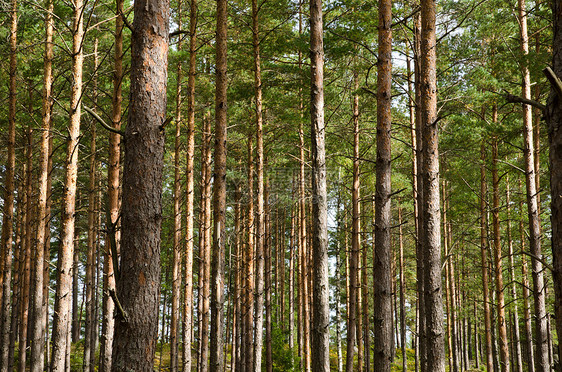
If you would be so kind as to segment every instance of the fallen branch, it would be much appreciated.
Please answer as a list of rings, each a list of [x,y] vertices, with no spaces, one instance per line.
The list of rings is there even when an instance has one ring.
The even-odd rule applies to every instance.
[[[125,322],[128,322],[129,321],[128,316],[126,312],[123,308],[119,301],[115,291],[115,289],[109,289],[109,292],[110,296],[113,300],[119,312],[123,318]]]
[[[549,81],[556,92],[558,96],[562,98],[562,82],[550,67],[546,67],[543,71],[543,72]]]

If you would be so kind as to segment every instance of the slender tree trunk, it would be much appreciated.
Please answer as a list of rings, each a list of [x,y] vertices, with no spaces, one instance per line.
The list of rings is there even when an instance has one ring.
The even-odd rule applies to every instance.
[[[47,207],[47,201],[49,194],[49,167],[51,131],[52,121],[51,115],[52,99],[51,95],[53,76],[52,68],[53,50],[53,1],[48,1],[45,22],[45,46],[43,80],[43,100],[39,166],[40,171],[39,178],[37,228],[34,272],[33,276],[34,280],[33,306],[34,325],[32,329],[31,358],[31,372],[42,372],[45,367],[45,345],[46,319],[44,315],[47,311],[47,304],[43,296],[45,283],[44,278],[45,262],[45,245],[48,222]]]
[[[254,174],[253,151],[253,139],[250,131],[248,135],[247,149],[248,153],[248,169],[247,167],[248,184],[247,228],[246,267],[246,286],[245,309],[246,313],[245,320],[246,327],[245,332],[245,368],[249,371],[254,368],[254,343],[253,339],[254,331],[254,296],[256,280],[255,279],[255,229],[254,206]]]
[[[200,304],[199,319],[199,353],[198,370],[204,372],[208,371],[209,365],[209,329],[210,297],[211,255],[211,173],[211,136],[211,121],[209,115],[206,115],[204,119],[202,154],[202,191],[201,204],[200,253],[199,280],[199,300]]]
[[[272,341],[272,283],[271,236],[271,224],[270,215],[271,217],[269,198],[269,182],[267,181],[264,186],[264,201],[265,205],[264,212],[264,237],[263,241],[265,266],[265,338],[266,350],[266,372],[272,372],[273,368]],[[258,142],[258,150],[259,148],[259,140]]]
[[[510,370],[509,363],[509,355],[507,329],[507,322],[505,316],[505,304],[503,286],[502,255],[500,237],[500,229],[499,210],[500,206],[499,185],[499,176],[497,167],[498,157],[498,149],[497,136],[492,136],[492,174],[493,196],[493,206],[492,210],[493,222],[494,244],[495,276],[496,292],[497,300],[498,332],[500,347],[500,366],[502,372],[506,372]],[[497,108],[494,104],[493,122],[497,122]]]
[[[562,97],[555,90],[551,90],[546,113],[548,127],[549,141],[549,150],[551,197],[552,250],[553,260],[553,280],[555,296],[555,314],[557,335],[562,335],[562,148],[560,145],[562,142],[562,132],[559,127],[562,123]],[[562,21],[561,17],[562,11],[562,1],[558,0],[553,0],[552,5],[553,21],[554,25],[553,30],[553,55],[552,68],[554,72],[558,77],[562,76],[562,59],[560,55],[560,50],[562,50]],[[562,347],[559,341],[559,345],[558,356],[562,355]]]
[[[234,266],[235,274],[234,303],[233,326],[231,366],[231,372],[242,371],[241,360],[241,350],[242,310],[242,276],[241,272],[242,268],[242,244],[242,234],[241,221],[242,217],[241,198],[242,198],[241,183],[237,183],[235,191],[234,200],[235,204],[234,215],[235,245],[235,262]]]
[[[526,239],[523,218],[524,220],[524,214],[523,201],[521,198],[519,205],[520,214],[519,219],[519,228],[521,243],[521,250],[522,254],[521,256],[522,284],[521,282],[522,290],[522,295],[524,302],[523,308],[524,316],[527,356],[527,367],[530,372],[535,372],[535,363],[532,328],[531,311],[529,300],[530,296],[529,290],[530,286],[528,279],[528,272],[527,259],[525,255],[525,243]],[[519,182],[519,190],[521,194],[521,179]]]
[[[506,174],[506,220],[506,236],[508,245],[509,269],[511,284],[510,288],[513,305],[512,307],[514,320],[513,325],[514,360],[516,364],[514,370],[518,372],[523,372],[523,368],[521,344],[521,337],[519,323],[518,301],[517,290],[517,284],[515,275],[514,253],[511,226],[511,204],[509,178]]]
[[[22,268],[20,276],[21,280],[21,290],[19,328],[20,334],[19,336],[18,371],[24,372],[26,368],[27,346],[27,341],[29,318],[30,290],[31,276],[31,269],[32,215],[33,213],[31,204],[33,198],[32,191],[32,170],[33,166],[32,157],[32,130],[30,125],[27,125],[24,136],[25,140],[24,149],[25,162],[24,167],[24,203],[20,211],[23,215],[22,250],[23,255],[22,262]],[[29,102],[33,102],[31,96]],[[32,92],[30,89],[30,97]]]
[[[185,238],[186,242],[185,255],[185,267],[184,272],[185,276],[184,297],[183,332],[183,349],[182,353],[183,367],[182,372],[191,372],[192,360],[191,352],[193,320],[193,312],[192,308],[193,296],[193,272],[194,218],[194,166],[195,144],[195,87],[196,65],[197,27],[197,0],[190,0],[190,21],[189,25],[190,35],[190,47],[188,86],[188,103],[186,165],[186,231]]]
[[[426,349],[427,357],[425,370],[432,371],[445,371],[445,364],[442,297],[441,283],[440,220],[438,131],[437,120],[436,61],[436,38],[435,34],[436,10],[435,0],[421,0],[421,112],[423,129],[423,200],[423,227],[424,235],[423,239],[424,263],[424,299],[426,327]]]
[[[312,246],[313,285],[312,322],[311,332],[312,340],[311,355],[313,372],[326,372],[330,371],[329,348],[329,298],[328,265],[327,202],[326,175],[325,148],[324,101],[323,76],[324,57],[323,38],[322,0],[310,0],[310,49],[311,71],[311,113],[312,197],[313,201]]]
[[[172,274],[172,301],[170,335],[170,371],[177,372],[179,360],[179,336],[180,304],[181,270],[182,257],[181,246],[182,235],[181,208],[181,178],[180,165],[181,143],[181,134],[182,118],[181,114],[182,92],[182,62],[180,59],[177,64],[176,78],[175,125],[174,164],[174,187],[173,192],[174,214],[173,253]],[[182,1],[180,0],[177,5],[177,16],[176,21],[178,29],[182,30]],[[177,50],[181,51],[183,42],[180,36],[177,43]]]
[[[226,224],[226,161],[227,139],[227,0],[217,0],[216,58],[215,65],[216,70],[215,119],[214,179],[213,196],[213,215],[214,219],[212,263],[211,272],[212,289],[211,302],[211,327],[210,372],[221,372],[224,364],[223,355],[223,340],[222,336],[223,330],[223,311],[224,265]]]
[[[109,249],[104,250],[103,303],[102,335],[100,345],[100,372],[110,372],[112,363],[112,349],[115,319],[114,318],[114,302],[109,296],[109,291],[115,290],[115,276],[114,267],[118,259],[117,255],[120,250],[120,232],[117,228],[120,211],[119,193],[120,181],[120,134],[109,132],[109,157],[107,181],[108,185],[107,219],[108,231],[107,238]],[[115,25],[113,91],[112,98],[112,128],[119,130],[121,126],[122,80],[124,75],[123,70],[123,32],[124,28],[123,15],[123,0],[116,0],[116,16]]]
[[[484,319],[486,354],[486,365],[488,371],[493,371],[492,349],[491,328],[491,320],[490,307],[489,290],[488,267],[488,259],[487,255],[488,245],[487,232],[488,228],[487,211],[487,192],[486,169],[486,154],[484,140],[481,145],[481,175],[480,198],[480,220],[481,224],[480,229],[481,256],[482,278],[483,291]]]
[[[113,350],[112,372],[122,371],[126,369],[137,371],[152,371],[157,339],[159,294],[160,290],[160,233],[162,214],[162,178],[164,143],[164,132],[162,126],[165,122],[169,10],[169,1],[142,0],[135,2],[132,40],[131,89],[128,122],[125,135],[126,143],[123,178],[122,238],[120,267],[117,277],[117,295],[121,309],[117,312]]]
[[[10,47],[9,87],[7,148],[7,161],[5,165],[5,192],[3,202],[3,210],[2,231],[0,241],[0,275],[1,293],[0,295],[1,313],[0,323],[1,327],[1,338],[2,344],[0,358],[0,368],[2,372],[8,371],[9,358],[10,322],[12,255],[14,208],[15,170],[16,113],[16,95],[17,51],[17,41],[18,7],[17,0],[11,0]]]
[[[293,363],[295,330],[295,314],[294,310],[295,306],[295,261],[296,251],[295,247],[298,247],[296,228],[295,228],[297,221],[298,207],[294,203],[291,207],[291,221],[289,259],[289,347],[291,351],[291,360]],[[293,195],[295,195],[294,187],[293,189]],[[294,175],[293,177],[293,184],[294,182]]]
[[[97,228],[96,230],[97,214],[96,208],[97,194],[97,181],[96,176],[97,168],[96,145],[96,123],[92,123],[90,130],[90,162],[88,192],[88,236],[86,258],[87,256],[86,265],[85,302],[86,309],[85,322],[84,353],[83,354],[83,368],[85,372],[94,371],[94,366],[90,365],[91,355],[95,353],[93,332],[96,319],[94,318],[95,312],[95,294],[96,248]],[[98,40],[96,37],[94,47],[94,71],[97,71],[99,62],[98,57]],[[94,78],[94,101],[97,101],[97,72]]]
[[[252,24],[254,63],[254,83],[256,106],[256,147],[257,162],[256,166],[257,174],[257,199],[256,212],[257,216],[256,225],[256,243],[255,247],[256,257],[255,294],[254,343],[254,372],[260,372],[262,361],[264,293],[264,241],[265,237],[264,232],[265,223],[264,208],[264,174],[263,133],[262,96],[261,65],[260,55],[259,10],[257,0],[252,0]]]
[[[527,206],[529,222],[529,231],[530,253],[540,259],[532,258],[533,293],[534,299],[536,326],[535,334],[536,340],[536,358],[535,362],[537,371],[541,372],[550,370],[548,358],[547,326],[543,266],[541,261],[542,255],[540,236],[540,222],[539,218],[534,148],[532,135],[533,131],[531,106],[523,104],[523,127],[525,168],[527,199]],[[529,51],[527,29],[527,12],[525,6],[525,0],[518,0],[518,7],[522,55],[527,56]],[[527,64],[522,64],[522,97],[531,100],[530,74]]]
[[[72,87],[70,106],[70,119],[68,130],[66,169],[64,184],[63,209],[61,219],[61,244],[59,260],[60,264],[57,280],[53,326],[53,348],[51,366],[51,372],[60,372],[65,370],[65,356],[67,348],[67,339],[70,329],[71,314],[72,264],[74,253],[75,209],[75,204],[77,184],[78,156],[78,141],[80,133],[80,124],[82,85],[82,76],[83,54],[82,45],[84,37],[83,20],[84,4],[82,0],[74,0],[73,38]]]
[[[404,249],[403,239],[402,220],[402,209],[399,199],[398,213],[399,235],[399,270],[400,292],[400,343],[402,358],[402,371],[405,372],[407,371],[406,336],[406,320],[405,313],[406,309],[405,298],[405,282]]]
[[[414,17],[413,27],[414,31],[414,70],[415,102],[416,160],[417,171],[416,169],[417,188],[416,201],[418,211],[417,218],[416,245],[416,273],[417,283],[416,287],[418,296],[417,303],[417,322],[416,329],[417,337],[416,348],[417,352],[416,363],[416,371],[420,368],[425,368],[425,362],[427,358],[426,351],[426,334],[425,313],[424,268],[423,235],[424,237],[423,222],[424,216],[422,211],[424,198],[423,175],[424,144],[422,136],[423,132],[422,113],[422,106],[421,99],[422,95],[421,88],[422,53],[421,46],[421,16],[418,12]]]
[[[377,139],[375,210],[375,242],[376,250],[373,257],[374,291],[374,350],[374,371],[390,371],[391,362],[394,354],[393,346],[392,315],[391,240],[391,122],[392,38],[391,24],[392,20],[392,2],[388,0],[379,0],[379,23],[378,27],[379,57],[377,80]]]

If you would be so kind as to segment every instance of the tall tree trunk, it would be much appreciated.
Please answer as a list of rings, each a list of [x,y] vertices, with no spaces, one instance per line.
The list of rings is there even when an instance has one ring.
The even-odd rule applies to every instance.
[[[110,372],[112,363],[112,350],[115,320],[114,315],[114,302],[109,296],[109,291],[115,290],[116,275],[114,268],[118,261],[117,255],[120,250],[120,232],[117,228],[120,211],[119,193],[120,181],[120,144],[121,138],[117,133],[109,132],[109,157],[107,181],[107,191],[108,197],[106,214],[107,216],[108,234],[109,249],[104,250],[103,303],[102,335],[100,345],[100,372]],[[123,37],[124,25],[123,0],[116,0],[116,14],[115,25],[113,89],[112,98],[112,128],[119,130],[121,126],[122,84],[123,74]]]
[[[47,311],[47,304],[44,297],[44,272],[46,264],[45,253],[46,234],[48,225],[47,202],[49,195],[49,169],[50,147],[52,119],[51,115],[52,99],[51,95],[53,76],[52,68],[53,50],[53,17],[52,13],[54,8],[53,1],[49,0],[47,4],[47,12],[45,20],[45,43],[43,81],[43,87],[42,128],[40,144],[38,199],[38,224],[37,228],[34,273],[33,272],[34,283],[33,304],[32,304],[34,320],[32,331],[31,354],[31,372],[42,372],[45,367],[45,347],[46,319],[44,315]]]
[[[9,356],[11,291],[12,255],[13,234],[14,204],[15,178],[15,151],[16,129],[16,101],[17,43],[18,7],[17,0],[11,0],[10,47],[9,86],[8,118],[7,149],[7,160],[4,178],[5,182],[5,194],[4,195],[2,229],[0,244],[0,276],[1,292],[0,296],[1,314],[0,322],[1,330],[1,338],[2,344],[0,358],[0,370],[8,372]]]
[[[562,336],[562,146],[562,132],[560,129],[562,122],[562,93],[552,89],[549,97],[546,115],[548,127],[549,141],[549,149],[551,197],[552,252],[553,258],[553,277],[555,297],[555,314],[557,334]],[[552,1],[553,22],[554,24],[553,31],[553,55],[552,68],[554,72],[558,77],[562,76],[562,59],[560,52],[562,49],[562,1],[558,0]],[[558,356],[562,355],[562,347],[559,341],[559,345]]]
[[[403,234],[402,225],[402,209],[399,199],[398,213],[399,235],[399,270],[400,292],[400,343],[402,358],[402,371],[405,372],[407,371],[406,336],[406,318],[405,313],[406,309],[405,298],[405,277],[404,254]]]
[[[295,327],[295,272],[296,274],[295,265],[296,247],[298,247],[298,241],[296,229],[298,210],[298,205],[292,204],[291,207],[291,228],[290,232],[289,263],[289,340],[289,347],[291,351],[291,361],[293,362],[294,349]],[[293,186],[293,196],[296,194]],[[293,184],[296,178],[293,175]]]
[[[84,5],[83,0],[76,0],[72,3],[74,7],[72,59],[72,86],[70,106],[70,120],[68,128],[66,171],[64,183],[63,209],[61,217],[61,243],[59,260],[60,264],[58,273],[53,324],[53,347],[51,365],[51,372],[60,372],[65,370],[65,356],[67,349],[67,339],[70,329],[71,313],[70,315],[72,280],[72,263],[74,254],[75,204],[77,184],[78,156],[78,143],[80,132],[81,101],[82,91],[82,76],[83,54],[82,46],[84,37],[83,21]]]
[[[379,0],[379,20],[378,31],[379,58],[377,78],[377,135],[375,213],[375,241],[376,251],[373,256],[374,292],[374,350],[374,371],[390,371],[391,363],[394,354],[393,345],[392,318],[392,291],[391,262],[392,258],[391,233],[391,106],[392,96],[391,92],[392,74],[392,33],[391,29],[392,15],[392,0]]]
[[[266,355],[266,372],[272,372],[273,368],[272,341],[272,261],[271,254],[272,250],[271,243],[271,215],[269,199],[269,181],[266,181],[264,188],[264,201],[265,205],[264,212],[264,236],[263,243],[264,249],[265,271],[265,333]]]
[[[416,179],[417,186],[416,201],[418,213],[417,218],[416,243],[416,276],[417,282],[416,287],[418,296],[417,301],[417,320],[416,329],[417,339],[416,346],[417,354],[415,371],[422,367],[425,368],[425,362],[427,358],[426,351],[426,336],[424,288],[424,264],[423,239],[424,233],[423,226],[423,202],[424,198],[423,175],[424,143],[422,136],[423,132],[421,95],[421,72],[422,68],[421,64],[421,16],[418,12],[414,17],[413,27],[414,31],[414,65],[415,109],[416,159]]]
[[[441,279],[441,261],[439,191],[439,163],[438,140],[436,74],[436,0],[421,0],[421,111],[423,131],[423,217],[424,287],[424,299],[426,327],[426,349],[427,357],[425,370],[432,371],[445,371],[445,360]]]
[[[509,267],[509,272],[511,284],[510,288],[513,305],[512,307],[514,320],[513,325],[514,360],[516,364],[514,370],[518,372],[523,372],[523,368],[519,321],[517,286],[515,275],[514,252],[511,225],[511,205],[509,177],[506,176],[506,235],[508,245]]]
[[[172,275],[172,303],[170,333],[170,371],[177,372],[179,360],[179,331],[180,309],[181,265],[182,260],[181,243],[182,238],[181,203],[181,177],[180,166],[182,117],[181,113],[182,93],[182,60],[180,59],[177,64],[176,77],[175,125],[174,162],[174,185],[173,194],[174,216],[173,252]],[[177,14],[176,21],[178,29],[182,30],[182,1],[180,0],[177,5]],[[180,36],[177,43],[177,50],[182,51],[182,40]]]
[[[456,303],[457,298],[456,295],[455,276],[454,271],[454,256],[451,252],[452,248],[449,243],[450,234],[449,233],[449,222],[447,218],[448,209],[447,183],[443,180],[443,229],[444,237],[443,241],[444,245],[444,252],[446,256],[448,256],[445,266],[445,278],[447,285],[446,297],[447,301],[447,309],[448,313],[447,318],[449,357],[449,362],[450,370],[457,372],[460,370],[459,361],[459,348],[457,335],[458,335]]]
[[[183,337],[183,346],[182,355],[183,365],[182,372],[191,372],[192,361],[191,352],[193,320],[193,312],[192,308],[193,296],[193,268],[194,224],[194,166],[195,144],[195,87],[196,65],[197,29],[197,0],[190,0],[190,17],[189,30],[190,30],[188,90],[187,96],[188,102],[186,165],[186,229],[185,238],[186,242],[185,255],[185,266],[184,273],[185,277],[184,294]]]
[[[254,321],[254,301],[255,283],[255,229],[254,206],[254,174],[253,151],[253,139],[250,131],[248,135],[247,149],[248,153],[247,175],[248,179],[248,195],[247,218],[247,235],[246,258],[246,285],[245,308],[246,315],[245,320],[246,329],[245,330],[245,368],[249,371],[254,368],[254,343],[253,339]]]
[[[125,136],[127,146],[124,159],[121,258],[120,268],[117,277],[117,297],[120,302],[116,318],[112,370],[117,372],[129,369],[136,371],[152,371],[157,339],[157,330],[160,283],[160,233],[162,214],[162,179],[164,140],[163,125],[166,121],[166,96],[169,8],[168,1],[141,0],[135,2],[132,40],[131,91],[128,121]]]
[[[354,93],[352,102],[353,116],[353,174],[351,194],[352,212],[351,252],[349,259],[349,274],[350,278],[349,291],[349,301],[347,327],[347,340],[346,371],[352,371],[356,344],[359,346],[361,327],[357,325],[360,323],[359,300],[360,282],[359,284],[360,241],[360,209],[359,198],[360,198],[359,159],[359,96]],[[358,74],[354,71],[354,88],[358,89]],[[361,349],[358,354],[358,364],[360,365],[362,361]],[[361,370],[361,366],[358,366],[358,370]]]
[[[521,285],[522,289],[522,295],[524,302],[523,307],[525,328],[527,356],[527,365],[529,372],[534,372],[535,370],[533,341],[532,326],[532,320],[531,309],[529,300],[530,296],[529,290],[530,286],[528,279],[528,270],[527,259],[525,255],[525,250],[526,232],[523,221],[524,215],[523,201],[521,198],[519,205],[520,214],[519,219],[519,228],[521,243],[521,265],[522,274],[521,275],[522,281]],[[519,181],[519,190],[521,193],[521,181]]]
[[[21,212],[24,214],[23,220],[22,249],[23,256],[21,276],[21,300],[19,326],[20,334],[19,338],[18,371],[24,372],[26,368],[27,346],[27,341],[29,318],[30,290],[31,276],[31,254],[32,232],[32,201],[33,197],[32,180],[32,170],[33,166],[32,157],[32,129],[28,123],[24,136],[25,140],[24,149],[25,162],[24,167],[24,201]],[[33,101],[31,96],[32,90],[29,90],[30,96],[30,105]],[[30,113],[32,112],[32,108],[30,108]]]
[[[205,115],[203,131],[202,158],[202,192],[201,201],[200,246],[199,285],[199,301],[200,305],[199,318],[199,351],[198,370],[205,372],[209,369],[209,327],[210,297],[211,253],[211,168],[212,162],[211,155],[211,120],[209,115]]]
[[[212,286],[211,293],[211,327],[210,372],[221,372],[224,364],[223,355],[223,340],[222,336],[223,330],[223,309],[224,267],[226,223],[226,161],[227,139],[227,0],[217,0],[216,52],[215,69],[216,67],[215,120],[214,177],[213,198],[213,217],[214,221],[211,275]]]
[[[497,302],[498,333],[500,346],[500,366],[502,372],[506,372],[510,370],[509,363],[509,354],[507,330],[507,322],[505,316],[505,304],[503,286],[502,255],[500,237],[500,229],[499,210],[500,206],[499,185],[499,176],[497,167],[498,157],[498,144],[497,135],[492,136],[492,174],[493,196],[493,204],[492,209],[494,242],[495,278]],[[497,106],[494,104],[493,123],[497,123]]]
[[[97,181],[96,176],[97,168],[96,145],[96,123],[91,123],[90,134],[90,162],[88,192],[88,236],[86,258],[85,308],[86,306],[84,348],[83,359],[83,368],[85,372],[94,371],[94,365],[90,364],[92,354],[95,354],[94,332],[96,320],[94,317],[95,313],[95,294],[96,288],[95,283],[97,236],[97,230],[96,226],[97,220]],[[98,39],[96,37],[94,47],[94,71],[97,71],[99,63],[98,54]],[[94,77],[94,101],[97,105],[97,72]]]
[[[536,326],[535,334],[536,340],[536,358],[535,362],[537,371],[541,372],[550,370],[548,359],[548,348],[545,295],[543,266],[541,261],[542,257],[537,191],[534,147],[532,135],[533,129],[531,105],[523,104],[523,130],[526,186],[527,198],[527,207],[529,222],[529,232],[530,252],[532,256],[533,295],[534,299]],[[525,0],[518,0],[518,11],[520,28],[521,48],[523,56],[527,56],[529,51],[527,28],[527,12],[525,6]],[[522,97],[531,100],[530,72],[528,66],[524,63],[521,68],[522,78]]]
[[[492,347],[491,330],[491,320],[489,292],[488,265],[488,256],[487,258],[488,242],[487,233],[488,229],[487,208],[487,192],[486,169],[486,150],[484,141],[482,141],[481,148],[481,163],[480,167],[481,171],[480,200],[480,240],[482,276],[483,294],[484,318],[484,322],[486,354],[486,366],[488,371],[493,371]]]
[[[311,70],[311,117],[312,193],[313,205],[312,240],[313,292],[311,337],[312,341],[311,354],[313,372],[326,372],[330,371],[329,348],[329,298],[328,265],[327,202],[326,175],[325,148],[324,101],[323,76],[324,56],[323,37],[322,0],[310,0],[310,48]]]
[[[264,173],[263,132],[262,97],[261,62],[260,57],[259,12],[257,0],[252,0],[252,25],[254,64],[254,83],[256,107],[256,141],[257,199],[256,212],[257,216],[256,225],[256,243],[255,247],[256,257],[255,298],[254,337],[254,372],[260,372],[262,361],[264,294],[264,241],[265,237],[264,232],[265,219],[264,212]]]

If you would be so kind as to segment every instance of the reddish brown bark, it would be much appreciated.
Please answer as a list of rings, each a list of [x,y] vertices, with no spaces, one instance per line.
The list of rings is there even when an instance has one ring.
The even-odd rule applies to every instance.
[[[143,0],[135,2],[132,40],[131,89],[128,122],[125,135],[126,145],[123,176],[123,190],[121,262],[117,280],[117,294],[122,310],[117,311],[113,349],[112,371],[152,371],[156,346],[160,279],[160,233],[162,214],[162,204],[161,200],[164,141],[163,125],[166,120],[166,96],[169,8],[168,1]]]
[[[375,250],[373,263],[374,283],[374,341],[374,371],[389,371],[394,352],[392,325],[392,291],[391,262],[392,258],[391,235],[391,107],[392,95],[391,91],[392,75],[392,33],[391,29],[392,15],[392,2],[388,0],[379,0],[379,19],[378,30],[379,58],[377,78],[377,134],[375,211]]]

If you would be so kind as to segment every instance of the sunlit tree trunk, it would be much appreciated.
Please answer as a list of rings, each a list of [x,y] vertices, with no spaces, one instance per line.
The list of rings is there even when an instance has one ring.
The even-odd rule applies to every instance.
[[[543,265],[541,261],[542,255],[540,236],[540,226],[537,191],[534,146],[532,136],[533,132],[532,113],[530,105],[523,104],[523,127],[525,170],[527,201],[527,207],[529,222],[529,238],[532,268],[534,305],[535,309],[535,334],[536,342],[535,369],[540,372],[550,370],[548,359],[547,325]],[[524,0],[518,0],[518,12],[520,28],[521,50],[523,55],[527,56],[529,52],[527,28],[527,12]],[[523,63],[521,68],[522,78],[522,98],[531,99],[531,92],[530,73],[527,65]]]
[[[255,295],[254,299],[255,303],[254,330],[254,372],[260,372],[262,363],[263,332],[264,292],[264,253],[265,227],[264,204],[264,168],[263,132],[262,95],[261,59],[260,52],[259,15],[258,0],[252,0],[252,37],[254,60],[254,82],[256,113],[256,169],[257,173],[256,218],[255,263]]]
[[[180,166],[181,144],[181,135],[182,117],[181,113],[182,93],[182,59],[177,62],[176,78],[175,123],[174,164],[174,183],[173,194],[174,216],[173,251],[172,276],[172,301],[170,333],[170,371],[177,372],[179,360],[179,331],[180,309],[181,266],[182,259],[181,244],[182,237],[181,206],[181,175]],[[177,14],[176,21],[178,29],[182,30],[182,1],[180,0],[177,5]],[[176,44],[178,51],[181,51],[183,45],[181,36]]]
[[[38,204],[36,246],[34,258],[35,262],[33,275],[34,281],[33,307],[34,325],[32,330],[31,357],[31,372],[42,372],[45,367],[45,348],[46,318],[44,314],[47,312],[47,304],[44,297],[44,273],[46,264],[45,255],[46,232],[48,224],[47,201],[49,194],[49,168],[51,128],[52,124],[51,111],[51,98],[53,75],[52,69],[53,49],[53,1],[48,1],[45,22],[45,43],[43,79],[43,99],[40,147],[38,193]]]
[[[80,132],[81,99],[82,91],[83,40],[84,36],[83,21],[84,4],[82,0],[74,0],[73,5],[74,9],[72,59],[72,84],[70,106],[70,120],[68,128],[67,146],[66,169],[64,184],[63,209],[61,217],[61,242],[59,259],[60,263],[57,280],[53,326],[53,349],[51,363],[51,372],[61,372],[65,370],[65,366],[67,347],[67,336],[70,331],[71,314],[72,264],[74,254],[75,206],[77,183],[78,157],[78,143]]]
[[[188,91],[187,95],[188,103],[187,122],[186,167],[186,204],[185,263],[184,276],[185,274],[184,295],[183,332],[182,336],[183,340],[182,358],[183,362],[182,372],[191,372],[192,360],[191,352],[193,319],[193,311],[192,307],[193,297],[193,257],[194,235],[194,172],[195,140],[195,88],[196,66],[197,22],[197,0],[190,0],[190,18],[189,27],[190,33],[189,56]]]
[[[330,371],[329,346],[329,302],[327,206],[324,107],[324,87],[323,78],[324,58],[323,37],[322,0],[310,0],[310,49],[311,71],[311,117],[312,193],[312,255],[313,300],[312,305],[311,348],[312,372],[326,372]]]

